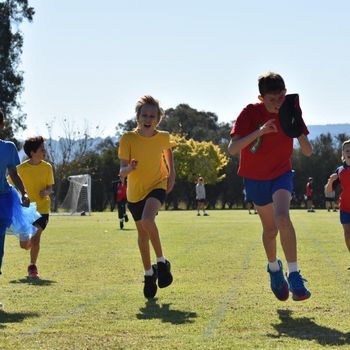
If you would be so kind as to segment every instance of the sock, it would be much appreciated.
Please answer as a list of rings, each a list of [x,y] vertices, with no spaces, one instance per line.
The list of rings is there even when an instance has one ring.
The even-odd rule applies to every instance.
[[[275,258],[277,259],[273,262],[268,261],[269,270],[272,272],[276,272],[280,270],[280,266],[279,266],[277,258]]]
[[[152,276],[154,272],[152,266],[149,270],[145,270],[144,275],[147,276]]]
[[[296,262],[287,262],[288,266],[288,271],[289,275],[290,273],[298,271],[298,263]]]
[[[157,257],[157,263],[160,262],[165,263],[166,261],[165,257],[163,256],[161,257]]]

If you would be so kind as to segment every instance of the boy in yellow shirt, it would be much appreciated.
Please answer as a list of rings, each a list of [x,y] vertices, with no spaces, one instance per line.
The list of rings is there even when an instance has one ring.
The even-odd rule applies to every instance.
[[[44,160],[46,153],[44,145],[44,140],[42,136],[37,136],[26,140],[23,147],[25,152],[29,159],[23,162],[17,166],[17,171],[21,178],[27,190],[28,195],[31,202],[36,202],[38,211],[42,216],[32,224],[38,228],[37,234],[31,239],[30,252],[30,263],[28,267],[28,277],[33,278],[38,278],[39,276],[38,270],[36,264],[39,253],[41,235],[48,223],[51,203],[50,196],[54,182],[52,166]]]
[[[129,210],[133,216],[138,232],[138,244],[145,272],[144,297],[153,299],[157,291],[157,278],[159,289],[169,286],[173,280],[170,270],[171,266],[169,261],[164,257],[158,230],[155,222],[155,218],[168,193],[172,190],[175,182],[175,172],[169,132],[161,131],[156,129],[164,113],[157,100],[150,96],[142,96],[136,105],[135,111],[138,126],[135,130],[125,133],[120,140],[118,154],[120,161],[120,177],[128,177],[127,197]],[[149,240],[153,246],[157,260],[157,264],[151,265]]]

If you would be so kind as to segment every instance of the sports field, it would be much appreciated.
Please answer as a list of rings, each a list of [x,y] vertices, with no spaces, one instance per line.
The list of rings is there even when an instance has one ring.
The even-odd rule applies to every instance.
[[[315,213],[297,210],[291,212],[298,236],[299,262],[302,274],[309,280],[307,285],[313,294],[310,300],[295,303],[291,298],[285,302],[277,301],[270,290],[265,258],[261,242],[261,230],[258,215],[248,215],[247,211],[227,211],[209,211],[210,217],[197,217],[195,211],[160,212],[157,218],[161,233],[165,254],[172,264],[174,283],[168,288],[159,290],[155,301],[146,301],[143,296],[143,272],[136,241],[137,234],[133,223],[129,222],[123,231],[119,230],[116,213],[95,213],[90,217],[53,217],[42,239],[42,248],[38,264],[41,280],[34,282],[26,279],[26,269],[29,258],[28,253],[20,249],[15,237],[7,237],[3,274],[0,280],[0,299],[6,307],[0,314],[0,349],[75,349],[322,349],[326,347],[350,348],[350,269],[350,256],[346,249],[338,214],[319,210]]]

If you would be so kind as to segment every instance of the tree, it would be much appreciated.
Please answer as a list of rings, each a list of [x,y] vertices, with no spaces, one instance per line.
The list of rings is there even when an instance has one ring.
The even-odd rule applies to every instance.
[[[54,122],[48,123],[46,125],[49,137],[46,143],[47,156],[54,169],[55,187],[55,195],[53,203],[53,210],[57,211],[59,204],[62,200],[67,190],[67,177],[70,175],[76,175],[82,173],[78,165],[83,158],[92,148],[94,140],[90,135],[89,128],[86,123],[83,132],[79,131],[75,126],[73,121],[71,121],[67,118],[62,120],[63,137],[60,137],[58,141],[53,139],[52,134],[54,127]],[[97,126],[95,130],[99,130]],[[90,172],[82,172],[86,174]]]
[[[221,151],[219,147],[211,142],[199,142],[192,139],[187,140],[184,136],[171,136],[176,145],[173,150],[175,166],[177,177],[176,183],[173,191],[168,198],[168,205],[172,202],[175,209],[177,209],[180,201],[185,201],[187,208],[191,207],[194,202],[194,185],[199,175],[204,177],[205,181],[208,185],[214,185],[222,180],[225,176],[223,170],[228,163],[228,159],[225,154]],[[207,197],[209,201],[216,202],[217,198],[217,194],[215,190],[211,196],[209,192]]]
[[[7,139],[13,139],[15,132],[26,127],[24,123],[26,115],[21,110],[19,98],[23,89],[23,74],[18,68],[20,61],[20,57],[22,53],[23,39],[22,33],[17,29],[20,23],[25,19],[32,22],[34,14],[34,9],[28,6],[28,0],[6,0],[0,3],[0,107],[4,112],[6,116],[5,127],[0,136]]]

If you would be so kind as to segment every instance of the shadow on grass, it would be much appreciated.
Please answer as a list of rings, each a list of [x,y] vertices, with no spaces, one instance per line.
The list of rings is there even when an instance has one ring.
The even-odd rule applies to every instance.
[[[174,310],[170,309],[170,304],[161,304],[161,305],[157,303],[157,299],[151,299],[146,302],[145,307],[140,308],[140,313],[136,315],[137,318],[142,320],[153,319],[159,319],[163,322],[168,322],[174,324],[179,324],[192,323],[195,321],[192,319],[197,317],[197,314],[195,312],[191,312],[178,310]]]
[[[338,346],[350,344],[350,332],[344,333],[335,329],[316,324],[312,318],[307,318],[307,317],[292,319],[292,311],[288,310],[277,310],[281,323],[272,325],[278,333],[278,335],[269,334],[268,337],[278,338],[286,336],[303,340],[316,340],[320,345],[327,346],[332,345],[330,346],[338,345]]]
[[[3,310],[0,310],[0,329],[2,329],[6,328],[6,325],[4,324],[11,323],[17,323],[21,322],[27,318],[32,317],[39,317],[39,314],[37,313],[8,313]]]
[[[48,286],[52,284],[57,283],[56,281],[43,279],[39,278],[31,278],[27,277],[22,279],[14,280],[13,280],[8,283],[17,284],[26,284],[42,286]]]

